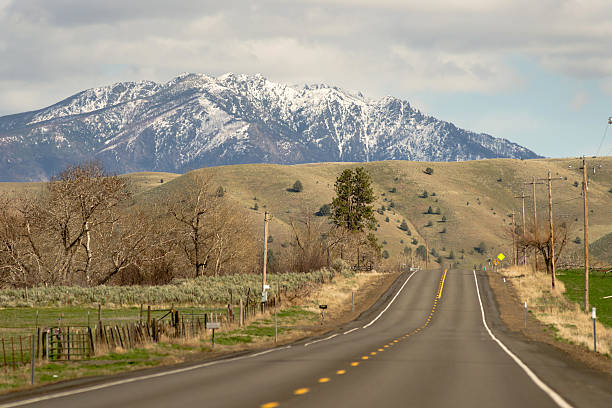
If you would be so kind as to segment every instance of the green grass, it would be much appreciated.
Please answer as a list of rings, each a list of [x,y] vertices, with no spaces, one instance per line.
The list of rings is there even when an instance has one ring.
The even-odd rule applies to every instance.
[[[270,338],[275,336],[274,317],[254,321],[245,327],[226,332],[221,332],[216,335],[215,339],[216,343],[226,345],[233,345],[241,343],[251,343],[258,337]],[[301,323],[310,324],[318,319],[317,313],[295,306],[282,310],[277,313],[278,334],[290,332],[295,326]]]
[[[597,272],[591,272],[589,281],[590,285],[589,300],[591,307],[596,307],[598,320],[605,325],[612,327],[612,298],[604,299],[605,296],[612,296],[612,278],[611,274],[605,274]],[[563,270],[558,274],[558,278],[565,284],[567,298],[572,301],[582,305],[584,301],[584,269]]]
[[[9,307],[0,309],[0,336],[22,336],[31,335],[33,327],[55,327],[59,325],[75,327],[82,326],[88,326],[92,327],[97,324],[98,308],[94,307],[68,306],[70,307],[42,307],[38,308],[22,307]],[[118,325],[139,320],[140,316],[140,307],[125,307],[123,308],[102,308],[102,320],[104,325]],[[218,313],[226,313],[227,308],[211,308],[182,307],[177,308],[184,317],[188,317],[190,313],[200,314],[213,312]],[[159,319],[167,312],[154,307],[150,317]],[[143,311],[143,319],[146,319],[147,314],[146,307]],[[234,312],[237,316],[239,311],[236,307]]]

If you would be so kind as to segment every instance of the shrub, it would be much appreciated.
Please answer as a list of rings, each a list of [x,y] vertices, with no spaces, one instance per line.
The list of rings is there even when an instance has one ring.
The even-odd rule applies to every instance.
[[[258,203],[254,203],[253,210],[257,211],[259,208]]]
[[[294,184],[293,183],[292,191],[298,193],[303,191],[303,186],[300,180],[296,180]]]
[[[578,181],[574,181],[573,185],[574,187],[578,187],[579,184]]]
[[[432,221],[428,221],[426,225],[424,226],[427,227],[431,227],[433,225]]]
[[[390,256],[388,251],[386,250],[385,249],[382,253],[382,258],[386,259],[390,258],[388,257]]]
[[[330,216],[331,214],[331,205],[329,204],[323,204],[319,209],[315,214],[315,215],[320,216]]]
[[[428,175],[432,175],[434,172],[433,168],[429,167],[427,167],[424,172],[424,173]]]
[[[433,210],[431,206],[429,206],[426,212],[428,214],[433,214]]]
[[[581,238],[577,236],[573,241],[575,244],[581,244],[582,242]]]
[[[447,221],[447,220],[446,216],[442,216],[442,220],[440,221],[445,222]]]
[[[219,186],[216,191],[216,196],[218,197],[222,197],[224,196],[224,192],[225,192],[223,187],[221,186]]]
[[[408,231],[409,230],[406,220],[404,219],[401,224],[399,228],[404,231]]]
[[[420,197],[422,198],[426,198],[428,197],[428,193],[425,189]]]
[[[385,222],[389,223],[388,222],[390,221],[388,215],[385,219]]]
[[[446,227],[445,228],[444,227],[440,233],[444,233],[443,234],[447,232]]]
[[[455,259],[455,255],[453,250],[451,250],[449,254],[448,259],[452,260]]]
[[[392,187],[394,188],[391,188],[389,192],[392,193],[396,193],[397,191],[396,187]]]
[[[418,240],[415,238],[413,238],[411,242],[413,244],[411,245],[416,245],[418,244]]]
[[[394,208],[395,206],[394,202],[392,200],[389,204],[389,208]]]

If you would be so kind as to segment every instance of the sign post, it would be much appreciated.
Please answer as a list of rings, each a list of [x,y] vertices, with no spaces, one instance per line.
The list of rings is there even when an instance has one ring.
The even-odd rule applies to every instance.
[[[212,348],[214,348],[215,342],[215,330],[220,328],[220,322],[207,322],[206,324],[206,328],[208,329],[212,329]]]
[[[327,310],[327,305],[319,305],[319,307],[321,311],[321,325],[323,325],[324,321],[324,316],[326,308]]]

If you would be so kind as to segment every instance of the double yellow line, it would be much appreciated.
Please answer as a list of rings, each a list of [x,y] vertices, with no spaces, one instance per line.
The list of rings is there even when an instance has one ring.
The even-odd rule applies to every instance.
[[[439,299],[441,298],[444,285],[445,279],[447,273],[447,269],[445,269],[441,280],[439,291],[437,297],[437,299]]]

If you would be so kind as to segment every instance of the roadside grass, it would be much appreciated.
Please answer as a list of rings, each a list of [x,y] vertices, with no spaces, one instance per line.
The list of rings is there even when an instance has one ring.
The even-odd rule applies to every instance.
[[[534,272],[523,267],[510,267],[501,272],[509,284],[513,285],[517,293],[521,303],[527,302],[528,311],[551,331],[555,339],[581,345],[593,351],[593,331],[591,315],[583,312],[578,304],[568,299],[565,294],[566,288],[563,279],[558,279],[555,290],[551,290],[550,276],[544,272]],[[612,328],[604,324],[598,319],[597,324],[597,352],[609,356],[612,352]]]
[[[590,307],[596,307],[597,319],[607,326],[612,327],[612,275],[591,271],[589,278],[589,299]],[[557,276],[565,285],[566,290],[565,295],[571,301],[583,306],[584,298],[584,269],[573,269],[559,272]]]

